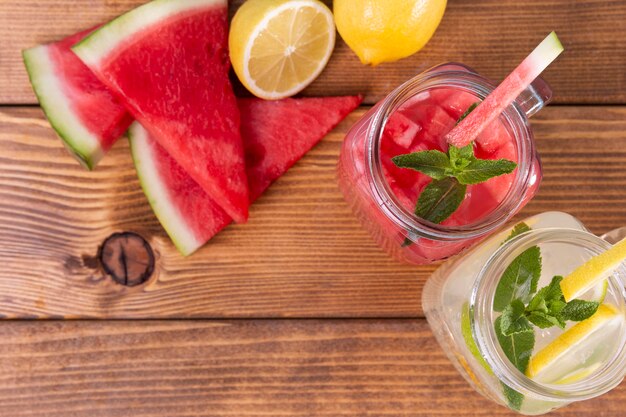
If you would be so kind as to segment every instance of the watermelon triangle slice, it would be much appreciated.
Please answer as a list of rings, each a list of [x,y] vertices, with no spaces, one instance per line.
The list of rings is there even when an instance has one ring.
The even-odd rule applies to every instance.
[[[119,17],[91,34],[72,49],[106,86],[118,96],[128,110],[211,197],[218,204],[237,222],[247,221],[249,200],[243,148],[239,127],[239,114],[234,94],[228,77],[229,63],[227,48],[228,26],[227,0],[156,0],[145,4]]]
[[[269,185],[287,170],[353,110],[361,103],[361,96],[289,99],[275,101],[265,101],[257,99],[238,99],[242,120],[241,128],[246,154],[246,164],[251,200],[258,198]],[[147,130],[138,123],[134,123],[129,130],[133,157],[142,187],[157,217],[176,246],[183,255],[189,255],[205,243],[233,220],[214,201],[158,143]]]
[[[31,83],[42,108],[51,124],[66,146],[82,165],[89,169],[93,169],[102,157],[119,137],[126,131],[133,119],[121,103],[96,77],[70,49],[76,43],[92,32],[93,28],[76,34],[54,43],[37,46],[23,51],[23,57]]]

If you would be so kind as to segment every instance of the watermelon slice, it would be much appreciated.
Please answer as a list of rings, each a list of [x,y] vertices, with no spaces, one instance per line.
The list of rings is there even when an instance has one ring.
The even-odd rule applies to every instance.
[[[276,101],[265,101],[257,99],[240,99],[238,103],[242,116],[242,133],[246,155],[246,164],[251,200],[258,198],[267,187],[287,170],[353,110],[361,103],[361,97],[341,97],[287,99]],[[182,255],[189,255],[205,243],[231,222],[231,218],[186,172],[157,142],[150,133],[138,123],[134,123],[129,130],[133,157],[142,187],[157,217]]]
[[[447,142],[458,147],[463,147],[470,143],[512,103],[560,54],[564,49],[555,32],[551,32],[511,74],[507,76],[497,88],[492,92],[462,121],[446,135]]]
[[[49,121],[66,146],[82,165],[89,169],[93,169],[102,157],[119,137],[124,133],[132,121],[132,117],[127,112],[123,106],[70,49],[76,43],[92,32],[92,28],[54,43],[39,46],[23,51],[23,57],[32,86]]]
[[[229,63],[227,48],[228,24],[227,0],[154,0],[119,17],[93,33],[72,49],[78,56],[112,92],[118,95],[127,109],[212,198],[218,204],[237,222],[247,221],[249,201],[243,147],[239,127],[239,114],[235,97],[228,77]]]
[[[237,100],[241,116],[241,133],[244,143],[246,159],[246,168],[250,191],[251,200],[255,200],[269,185],[286,171],[361,103],[362,96],[304,98],[296,99],[291,98],[269,101],[241,98]]]

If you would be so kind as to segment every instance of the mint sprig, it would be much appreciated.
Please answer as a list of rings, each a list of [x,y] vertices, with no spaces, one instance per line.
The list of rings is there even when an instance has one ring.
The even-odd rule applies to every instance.
[[[599,306],[599,302],[576,299],[566,303],[560,285],[562,276],[554,276],[548,285],[538,290],[537,286],[542,270],[542,261],[541,252],[538,246],[533,246],[517,256],[505,270],[496,288],[493,305],[494,311],[502,313],[494,322],[496,336],[505,355],[520,372],[525,373],[535,345],[534,326],[543,329],[554,327],[565,328],[567,321],[582,321],[594,315]],[[520,410],[524,397],[522,394],[503,384],[504,396],[512,409]],[[527,224],[521,223],[514,227],[504,243],[523,233],[531,230]]]
[[[514,259],[504,272],[497,286],[495,294],[493,307],[495,311],[501,312],[510,304],[515,300],[518,299],[525,303],[529,302],[532,296],[537,291],[537,284],[541,274],[541,255],[539,247],[533,246],[523,252]]]
[[[484,182],[494,177],[510,173],[516,168],[517,164],[514,162],[504,159],[492,160],[478,159],[474,158],[461,170],[455,173],[456,179],[462,184],[470,185]]]
[[[497,318],[494,324],[497,339],[506,356],[509,360],[520,372],[525,373],[533,351],[535,343],[535,337],[534,332],[530,331],[522,332],[509,335],[504,335],[502,331],[502,326],[503,316]],[[524,399],[524,395],[513,389],[501,382],[505,397],[511,409],[516,410],[520,410]]]
[[[466,189],[466,185],[460,184],[454,177],[448,177],[441,179],[435,179],[428,184],[420,195],[418,201],[415,211],[416,215],[434,223],[440,223],[451,215],[459,206],[465,197]]]
[[[508,335],[504,335],[503,323],[504,319],[502,316],[497,318],[494,324],[498,341],[504,352],[507,357],[511,362],[520,372],[525,373],[534,348],[535,341],[534,332],[529,331]]]
[[[437,150],[429,150],[399,155],[392,158],[393,163],[398,167],[415,170],[428,176],[433,179],[425,188],[419,196],[415,210],[416,215],[434,223],[441,223],[453,214],[459,207],[464,200],[468,185],[479,184],[497,176],[511,173],[516,167],[517,163],[504,159],[495,160],[479,159],[474,155],[473,143],[461,148],[450,145],[447,153]],[[474,103],[459,119],[457,123],[467,116],[479,103]]]
[[[549,285],[539,290],[526,306],[520,299],[513,300],[502,312],[501,330],[504,336],[509,336],[521,332],[532,331],[532,324],[544,330],[555,326],[564,329],[567,321],[582,321],[592,316],[598,310],[599,302],[576,299],[566,303],[561,290],[560,283],[563,277],[555,275]]]
[[[401,168],[409,168],[423,173],[436,180],[443,179],[450,176],[452,172],[452,169],[448,155],[441,151],[437,150],[429,150],[407,154],[399,155],[391,159],[395,165]]]
[[[505,243],[522,234],[523,233],[530,231],[532,229],[524,222],[520,222],[514,226],[509,235],[505,240],[503,243]]]

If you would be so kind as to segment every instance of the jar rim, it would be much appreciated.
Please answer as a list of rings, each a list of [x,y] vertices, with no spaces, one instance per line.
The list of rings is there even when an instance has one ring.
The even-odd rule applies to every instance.
[[[513,184],[500,204],[486,216],[473,223],[457,226],[447,226],[430,222],[417,216],[403,207],[387,183],[382,169],[380,145],[387,120],[399,107],[411,98],[425,91],[435,88],[457,88],[475,95],[482,101],[495,87],[489,80],[477,74],[462,64],[448,63],[436,66],[412,78],[397,88],[378,104],[367,131],[366,142],[366,156],[368,170],[373,180],[371,184],[373,194],[385,214],[398,226],[408,231],[409,238],[413,236],[445,241],[476,238],[487,234],[505,224],[520,209],[528,188],[537,179],[533,177],[533,162],[537,157],[531,128],[526,115],[517,103],[508,106],[501,116],[511,129],[517,149],[518,163]],[[456,66],[464,69],[448,69]]]
[[[548,401],[572,401],[589,399],[605,393],[619,384],[626,374],[626,329],[622,325],[621,341],[616,342],[616,346],[621,346],[614,351],[613,357],[589,377],[573,383],[560,385],[542,383],[529,378],[518,370],[507,358],[498,341],[495,333],[493,303],[496,288],[501,276],[501,272],[522,252],[530,247],[544,243],[557,243],[578,244],[596,255],[610,248],[611,244],[589,232],[565,228],[544,228],[526,232],[505,243],[493,253],[477,276],[470,298],[470,327],[479,350],[497,377],[506,385],[524,395],[531,395],[535,398]],[[620,306],[623,313],[626,303],[626,292],[623,287],[626,282],[626,264],[623,263],[609,279],[609,285],[612,292],[619,295]]]

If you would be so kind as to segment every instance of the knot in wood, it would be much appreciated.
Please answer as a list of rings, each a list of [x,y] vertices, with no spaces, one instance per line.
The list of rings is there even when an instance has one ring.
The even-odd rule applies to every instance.
[[[154,271],[154,254],[152,248],[142,236],[132,232],[124,232],[111,234],[102,244],[99,251],[99,259],[106,274],[118,283],[127,286],[134,286],[139,285],[147,281]]]

